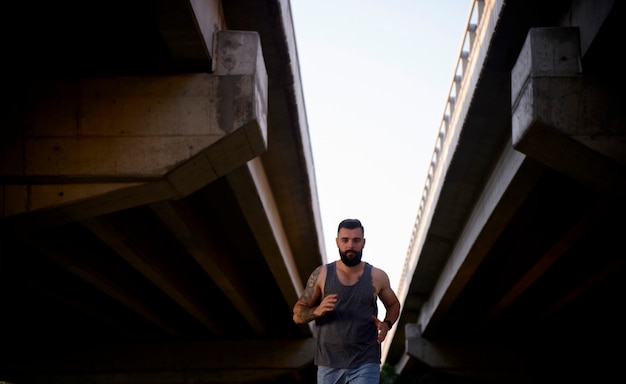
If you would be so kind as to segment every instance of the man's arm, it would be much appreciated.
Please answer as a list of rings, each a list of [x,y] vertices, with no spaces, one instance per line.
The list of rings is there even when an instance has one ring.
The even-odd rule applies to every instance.
[[[400,303],[396,295],[390,287],[381,290],[379,297],[386,309],[386,313],[384,321],[390,321],[392,326],[398,320],[400,312]]]
[[[322,266],[319,266],[312,272],[300,297],[293,307],[293,319],[296,324],[301,324],[309,322],[317,318],[315,311],[322,295],[321,290],[317,282],[320,274],[322,270]]]
[[[382,322],[390,321],[392,326],[398,320],[400,312],[400,303],[395,293],[391,288],[388,276],[383,270],[376,269],[374,277],[379,287],[379,291],[378,296],[385,307],[386,311],[385,319]]]

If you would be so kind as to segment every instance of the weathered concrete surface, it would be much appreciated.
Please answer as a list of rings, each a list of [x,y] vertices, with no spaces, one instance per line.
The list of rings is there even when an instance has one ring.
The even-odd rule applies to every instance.
[[[20,126],[11,128],[11,132],[18,132],[2,150],[0,176],[8,182],[3,183],[3,215],[7,216],[60,206],[67,206],[67,214],[82,218],[143,203],[184,196],[204,186],[264,152],[267,145],[267,78],[259,38],[256,33],[227,31],[218,34],[216,39],[215,74],[198,73],[171,76],[127,77],[51,80],[34,79],[32,90],[27,89],[22,96],[14,120]]]
[[[512,142],[516,149],[546,165],[601,191],[611,191],[619,193],[626,191],[625,155],[622,150],[625,132],[619,130],[621,114],[613,105],[608,93],[583,75],[580,57],[578,28],[533,28],[529,33],[512,73]]]

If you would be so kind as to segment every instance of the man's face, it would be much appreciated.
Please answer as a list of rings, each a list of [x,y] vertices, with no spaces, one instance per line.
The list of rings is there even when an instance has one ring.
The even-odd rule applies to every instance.
[[[358,265],[361,261],[363,248],[364,248],[365,242],[361,228],[357,228],[353,229],[341,228],[337,236],[336,241],[338,247],[340,258],[345,265],[350,267]]]

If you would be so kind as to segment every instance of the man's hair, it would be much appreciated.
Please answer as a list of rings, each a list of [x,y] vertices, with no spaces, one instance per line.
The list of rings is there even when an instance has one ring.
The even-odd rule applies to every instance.
[[[364,234],[364,228],[360,221],[357,219],[346,219],[342,221],[341,221],[338,226],[337,232],[339,232],[341,228],[354,229],[359,228],[361,229],[363,234]]]

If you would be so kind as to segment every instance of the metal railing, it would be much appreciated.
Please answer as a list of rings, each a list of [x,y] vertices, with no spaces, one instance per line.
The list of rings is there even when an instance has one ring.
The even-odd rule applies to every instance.
[[[457,103],[463,87],[467,87],[467,72],[470,58],[470,54],[475,46],[477,33],[485,8],[485,0],[475,0],[471,5],[465,32],[461,45],[459,56],[450,88],[448,97],[445,104],[443,116],[436,139],[433,153],[431,159],[413,230],[411,236],[404,264],[398,289],[399,297],[405,298],[407,289],[413,274],[409,269],[414,268],[416,264],[417,248],[421,245],[419,242],[421,230],[425,230],[423,221],[423,217],[427,206],[433,198],[432,187],[435,180],[443,169],[437,167],[443,152],[447,137],[450,133],[451,124],[458,113]]]

